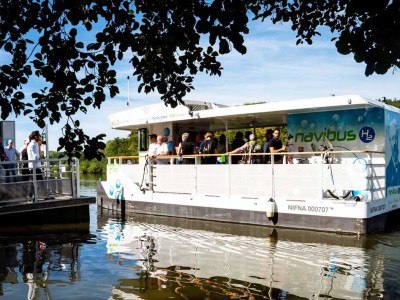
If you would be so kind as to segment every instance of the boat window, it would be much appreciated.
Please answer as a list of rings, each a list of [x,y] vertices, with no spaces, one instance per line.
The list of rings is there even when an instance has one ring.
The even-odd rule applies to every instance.
[[[148,129],[146,128],[140,128],[138,131],[139,147],[139,151],[147,151],[149,147],[149,136]]]

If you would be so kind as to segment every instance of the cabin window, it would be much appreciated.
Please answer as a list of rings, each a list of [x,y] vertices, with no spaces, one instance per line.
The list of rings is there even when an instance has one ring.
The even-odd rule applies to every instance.
[[[146,128],[140,128],[138,132],[139,146],[139,151],[147,151],[149,147],[149,136],[148,129]]]

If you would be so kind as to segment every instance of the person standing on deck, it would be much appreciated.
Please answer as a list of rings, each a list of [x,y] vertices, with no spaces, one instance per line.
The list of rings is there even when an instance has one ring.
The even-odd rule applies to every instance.
[[[186,155],[191,155],[196,154],[196,147],[194,143],[190,141],[189,140],[189,133],[183,133],[182,136],[182,141],[179,145],[177,149],[177,153],[179,156]],[[190,158],[184,157],[182,160],[182,164],[193,164],[195,163],[195,159],[194,158]]]
[[[275,132],[271,129],[267,129],[266,132],[265,136],[266,138],[266,142],[264,144],[263,149],[263,153],[270,153],[269,144],[269,143],[273,137],[273,132]],[[271,159],[271,156],[266,154],[263,160],[264,163],[270,163]]]
[[[227,153],[229,155],[238,153],[242,153],[244,154],[242,158],[242,163],[249,164],[257,164],[261,162],[262,160],[260,156],[256,155],[248,155],[250,154],[261,153],[262,149],[261,144],[260,146],[257,142],[257,138],[255,134],[250,134],[249,138],[249,142],[246,142],[245,144],[238,148]]]
[[[201,144],[199,153],[202,154],[211,155],[202,157],[202,164],[216,164],[217,160],[217,156],[210,156],[213,154],[218,154],[217,146],[215,143],[213,136],[213,132],[209,131],[205,134],[205,138]]]
[[[168,159],[160,158],[160,156],[167,156],[169,155],[168,146],[166,142],[165,143],[164,138],[162,135],[158,135],[160,136],[157,136],[157,143],[156,156],[158,157],[156,161],[158,163],[156,164],[162,165],[169,164],[169,160]]]
[[[157,141],[157,135],[155,134],[151,134],[150,137],[150,143],[148,151],[148,155],[150,160],[149,162],[153,164],[155,163],[155,158],[157,151],[157,146],[158,148]]]
[[[285,147],[280,139],[280,129],[278,128],[276,128],[273,133],[273,137],[270,141],[269,144],[268,148],[269,147],[271,153],[279,153],[286,152],[286,145]],[[282,155],[274,155],[273,159],[274,161],[274,163],[278,163],[279,164],[283,163]]]
[[[17,169],[16,156],[20,157],[20,153],[19,152],[13,145],[13,141],[11,138],[8,142],[7,146],[4,150],[6,155],[6,160],[8,161],[6,169],[6,182],[12,182],[10,181],[17,182],[16,178],[17,174],[16,169]]]
[[[243,139],[243,133],[239,131],[237,133],[236,131],[235,137],[231,145],[231,151],[235,150],[238,148],[239,148],[245,144],[245,142]],[[241,157],[239,156],[232,156],[231,159],[232,164],[237,164],[240,159],[241,161]]]
[[[196,150],[197,154],[200,150],[201,145],[203,141],[203,138],[201,133],[197,133],[195,137],[195,142]]]

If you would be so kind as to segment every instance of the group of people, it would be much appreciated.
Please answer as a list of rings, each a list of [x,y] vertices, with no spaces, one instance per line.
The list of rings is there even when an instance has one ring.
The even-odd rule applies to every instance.
[[[219,139],[215,138],[213,131],[209,131],[205,133],[204,138],[202,138],[201,134],[197,134],[193,143],[189,138],[191,136],[187,133],[182,134],[182,140],[177,148],[177,154],[181,157],[180,163],[185,164],[195,164],[195,158],[185,158],[184,156],[196,154],[206,154],[201,159],[202,164],[208,164],[225,163],[224,155],[215,155],[218,154],[226,154],[226,136],[223,134],[220,135]]]
[[[29,138],[24,140],[24,144],[19,151],[14,147],[14,140],[9,139],[6,146],[2,146],[2,137],[0,137],[0,158],[4,163],[0,165],[3,167],[5,175],[5,182],[16,182],[20,177],[22,181],[29,181],[31,174],[36,173],[36,180],[42,180],[41,164],[40,160],[41,156],[40,146],[41,148],[41,135],[38,131],[34,131],[30,134]],[[18,165],[17,156],[20,161],[26,161],[21,163],[19,169],[21,174],[17,175]],[[32,162],[27,163],[28,160]]]
[[[161,164],[168,164],[170,160],[166,158],[168,157],[163,158],[163,156],[167,156],[171,154],[170,152],[171,152],[168,146],[168,142],[166,138],[161,135],[151,134],[150,137],[150,143],[148,152],[148,156],[149,156],[152,163]]]
[[[273,130],[268,128],[265,135],[266,141],[262,147],[257,141],[256,135],[250,132],[246,132],[246,136],[247,142],[243,141],[243,132],[237,132],[234,140],[232,143],[232,150],[226,154],[233,155],[231,159],[233,164],[243,163],[246,164],[269,163],[271,162],[271,155],[255,155],[258,153],[273,153],[274,163],[282,163],[283,160],[281,155],[278,153],[286,152],[286,146],[282,142],[280,138],[280,128],[276,128]],[[243,156],[241,157],[233,154],[237,154],[242,152]]]
[[[248,164],[267,163],[271,163],[271,155],[255,155],[258,153],[274,153],[274,163],[282,163],[282,155],[278,154],[286,151],[286,147],[280,139],[280,131],[277,127],[275,130],[269,129],[266,132],[266,141],[262,147],[257,141],[256,135],[247,130],[245,136],[246,142],[242,132],[237,132],[229,150],[231,151],[227,151],[226,144],[226,136],[222,133],[217,140],[212,131],[207,131],[204,136],[198,134],[193,138],[186,132],[182,134],[180,143],[176,148],[176,154],[181,157],[177,161],[178,164],[195,164],[195,158],[189,156],[198,154],[202,155],[201,160],[201,164],[208,164],[225,163],[229,155],[233,164],[244,163]],[[172,150],[167,147],[167,142],[163,136],[152,134],[150,137],[149,156],[152,162],[159,164],[169,164],[170,160],[162,157],[172,154]],[[243,155],[232,155],[241,153]]]

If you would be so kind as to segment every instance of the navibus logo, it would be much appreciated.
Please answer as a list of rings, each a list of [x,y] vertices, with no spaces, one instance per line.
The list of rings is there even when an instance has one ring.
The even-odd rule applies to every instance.
[[[318,142],[326,140],[339,142],[342,141],[352,141],[356,140],[357,136],[354,132],[353,130],[343,131],[326,129],[328,130],[322,132],[318,132],[298,133],[295,136],[295,142],[303,142],[307,143],[314,142]]]

